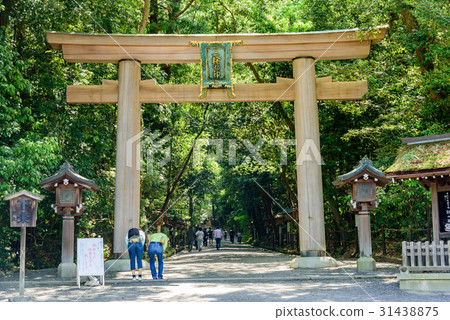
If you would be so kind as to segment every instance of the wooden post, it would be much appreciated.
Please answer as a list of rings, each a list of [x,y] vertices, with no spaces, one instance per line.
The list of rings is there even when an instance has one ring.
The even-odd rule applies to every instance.
[[[275,237],[275,231],[273,228],[272,233],[272,246],[274,250],[276,248]]]
[[[361,211],[359,211],[358,218],[359,221],[358,226],[358,235],[359,241],[360,257],[357,262],[357,270],[360,272],[372,272],[376,270],[376,263],[372,256],[371,230],[370,225],[370,212],[368,208],[368,203],[364,202],[361,205]]]
[[[418,262],[418,266],[423,266],[422,255],[422,244],[419,240],[419,242],[417,242],[417,252]]]
[[[433,237],[433,241],[437,244],[439,243],[440,239],[440,231],[439,218],[438,197],[437,182],[435,181],[431,183],[431,187],[432,207],[432,219]]]
[[[341,238],[341,246],[343,251],[345,252],[347,248],[346,249],[345,238],[345,230],[343,229],[340,230]],[[355,230],[356,232],[356,227]]]
[[[410,253],[410,259],[411,265],[412,267],[416,266],[415,253],[415,248],[414,243],[410,241],[409,243]]]
[[[334,230],[332,231],[333,235],[333,242],[334,250],[336,251],[338,247],[338,242],[336,230]]]
[[[282,226],[279,226],[279,231],[278,229],[279,233],[278,231],[279,235],[279,246],[281,247],[283,246],[282,235]]]
[[[71,213],[72,208],[64,208],[63,222],[62,231],[62,243],[61,258],[61,262],[58,267],[58,276],[64,278],[71,278],[76,277],[77,271],[77,267],[74,261],[74,217]]]
[[[62,243],[61,260],[62,263],[74,263],[74,217],[70,213],[70,208],[65,209],[66,214],[63,217]]]
[[[302,257],[318,257],[325,256],[325,237],[322,180],[321,166],[320,147],[319,125],[315,78],[315,61],[313,57],[298,57],[293,60],[293,68],[295,88],[295,98],[294,105],[295,123],[296,151],[297,185],[298,197],[299,219],[300,228],[299,233],[300,249]]]
[[[403,266],[409,266],[408,262],[407,247],[407,243],[408,242],[404,241],[402,243],[402,254]]]
[[[287,242],[290,246],[291,244],[290,229],[290,223],[288,220],[287,225],[287,231],[286,236]]]
[[[127,59],[119,61],[119,92],[117,118],[117,143],[116,166],[116,178],[115,185],[116,189],[115,200],[114,231],[114,246],[113,251],[116,257],[122,256],[123,258],[127,258],[127,250],[124,239],[126,234],[130,228],[139,227],[140,207],[140,168],[136,165],[139,163],[140,151],[140,130],[141,132],[140,113],[139,87],[140,79],[140,62],[132,59]]]
[[[367,203],[362,203],[362,209],[359,214],[359,222],[358,233],[360,253],[360,257],[371,257],[372,253],[371,237],[370,222],[370,212],[367,208]]]
[[[21,231],[20,250],[20,264],[19,285],[19,295],[23,297],[24,295],[24,291],[25,271],[25,260],[26,240],[26,227],[21,227]]]
[[[427,241],[425,243],[425,264],[427,267],[430,266],[430,243],[431,242]]]

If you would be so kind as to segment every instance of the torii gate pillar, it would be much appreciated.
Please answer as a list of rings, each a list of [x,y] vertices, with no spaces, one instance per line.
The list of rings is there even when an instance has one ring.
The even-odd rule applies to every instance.
[[[129,229],[133,227],[138,228],[140,215],[140,168],[135,166],[140,162],[133,157],[140,156],[140,144],[139,139],[141,130],[139,85],[140,81],[140,69],[141,65],[140,61],[132,59],[124,59],[119,61],[118,101],[117,122],[117,132],[116,175],[115,186],[116,190],[115,203],[113,252],[116,258],[128,258],[127,248],[125,242],[125,236]]]
[[[321,168],[322,162],[320,154],[320,140],[318,110],[316,92],[315,58],[309,57],[296,57],[293,61],[293,71],[295,87],[294,113],[295,119],[296,156],[298,203],[299,217],[299,240],[301,257],[291,261],[291,268],[316,268],[332,266],[336,264],[332,258],[326,256],[322,178]]]

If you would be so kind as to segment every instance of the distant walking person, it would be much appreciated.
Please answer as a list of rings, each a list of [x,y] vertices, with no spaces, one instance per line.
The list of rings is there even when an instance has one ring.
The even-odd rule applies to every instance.
[[[208,244],[208,233],[205,227],[203,230],[204,235],[203,242],[204,246],[207,246]]]
[[[232,230],[231,229],[229,233],[230,237],[230,242],[233,243],[234,243],[234,231]]]
[[[237,242],[240,244],[242,240],[242,233],[238,231],[237,234]]]
[[[214,237],[213,233],[214,233],[212,229],[210,228],[209,228],[208,232],[208,236],[211,246],[213,243],[213,235]]]
[[[163,254],[167,247],[168,243],[168,236],[163,233],[154,233],[147,237],[149,240],[148,251],[150,259],[150,268],[153,279],[163,279]],[[155,254],[158,260],[158,271],[156,271],[155,264]]]
[[[188,251],[191,252],[193,247],[193,245],[195,238],[195,233],[191,226],[190,228],[189,226],[189,230],[188,230],[186,235],[188,246]]]
[[[221,246],[222,232],[219,228],[215,228],[217,229],[214,232],[214,237],[216,241],[216,249],[219,250]]]
[[[198,231],[195,234],[195,235],[197,238],[198,252],[202,251],[203,245],[203,238],[204,234],[202,230],[202,228],[198,227]]]
[[[142,281],[142,269],[143,271],[142,262],[143,250],[145,242],[145,233],[141,229],[135,228],[131,228],[128,232],[125,239],[126,244],[127,244],[130,261],[130,267],[132,274],[132,279],[136,281],[136,273],[135,275],[136,267],[136,261],[137,259],[138,271],[138,277],[139,281]]]

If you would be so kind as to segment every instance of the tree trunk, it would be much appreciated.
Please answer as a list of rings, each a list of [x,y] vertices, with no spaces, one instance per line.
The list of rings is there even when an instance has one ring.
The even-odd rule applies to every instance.
[[[192,224],[193,218],[194,207],[193,204],[193,198],[191,194],[188,194],[189,202],[189,215],[191,224]]]
[[[261,192],[261,197],[263,205],[264,210],[265,212],[265,216],[269,219],[271,224],[273,228],[275,227],[275,223],[273,217],[274,217],[273,214],[272,210],[271,205],[272,200],[270,199],[264,191]]]
[[[4,10],[0,12],[0,27],[7,27],[8,25],[10,15],[12,6],[13,4],[13,0],[3,0]]]
[[[282,165],[281,168],[280,177],[283,184],[286,190],[288,202],[291,209],[293,210],[297,208],[297,204],[298,202],[297,197],[295,193],[291,188],[289,180],[286,175],[286,165]]]
[[[328,194],[326,195],[325,196],[326,200],[328,203],[333,214],[336,224],[337,225],[335,229],[342,229],[344,228],[343,225],[339,210],[336,202],[333,196]]]
[[[142,19],[139,25],[138,29],[138,33],[145,33],[145,30],[149,23],[150,4],[150,0],[144,0],[144,5]]]

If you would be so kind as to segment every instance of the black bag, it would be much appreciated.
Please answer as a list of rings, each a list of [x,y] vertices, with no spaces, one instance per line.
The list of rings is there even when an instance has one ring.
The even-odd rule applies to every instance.
[[[139,230],[136,228],[131,228],[128,232],[128,239],[131,239],[131,237],[136,235],[139,236]]]

